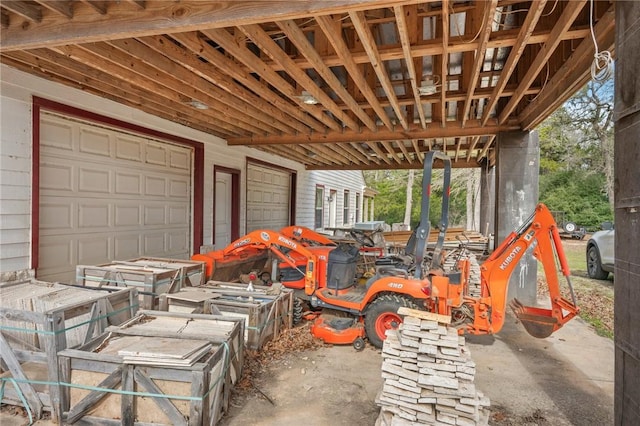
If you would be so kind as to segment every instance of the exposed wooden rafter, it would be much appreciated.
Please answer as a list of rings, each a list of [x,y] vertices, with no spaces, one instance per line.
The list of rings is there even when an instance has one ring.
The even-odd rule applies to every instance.
[[[533,129],[591,77],[589,70],[594,51],[586,0],[496,0],[478,1],[378,0],[284,1],[274,0],[224,1],[62,0],[9,0],[0,2],[0,61],[4,64],[75,89],[84,91],[227,140],[227,144],[246,146],[298,162],[311,169],[345,169],[421,168],[426,151],[444,149],[457,167],[494,163],[498,133]],[[594,0],[594,30],[599,49],[614,52],[614,9],[610,0]],[[435,87],[422,82],[426,75],[434,75]]]

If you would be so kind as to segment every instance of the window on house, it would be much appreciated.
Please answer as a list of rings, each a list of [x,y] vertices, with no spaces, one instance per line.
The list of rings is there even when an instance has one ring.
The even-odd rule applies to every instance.
[[[314,225],[315,229],[319,229],[323,228],[323,224],[324,198],[324,187],[316,187],[315,202],[315,221]]]
[[[361,194],[357,193],[355,195],[355,203],[356,207],[355,214],[355,222],[357,222],[361,221],[361,212],[360,195]]]
[[[350,216],[349,218],[350,211],[349,206],[350,208],[350,192],[347,190],[344,191],[343,204],[343,225],[346,225],[350,223]]]

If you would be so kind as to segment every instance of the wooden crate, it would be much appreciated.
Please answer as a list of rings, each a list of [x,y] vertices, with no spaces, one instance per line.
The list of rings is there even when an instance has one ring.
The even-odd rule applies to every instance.
[[[185,283],[189,273],[200,271],[200,278],[196,282],[201,283],[204,279],[204,263],[197,262],[162,260],[152,260],[152,258],[141,258],[133,261],[116,261],[106,264],[93,266],[81,265],[76,266],[76,279],[78,284],[89,287],[115,286],[120,287],[135,287],[139,293],[141,309],[155,309],[158,305],[158,299],[161,294],[179,291]]]
[[[137,310],[137,293],[135,289],[122,289],[110,287],[98,290],[28,279],[30,280],[4,283],[0,287],[0,353],[4,370],[1,375],[5,385],[2,403],[24,406],[20,395],[24,397],[28,409],[36,419],[41,417],[44,411],[51,411],[59,417],[59,399],[57,352],[61,350],[82,345],[101,335],[109,325],[117,325],[133,317]]]
[[[213,312],[218,311],[224,316],[242,317],[245,321],[245,346],[252,350],[258,350],[268,341],[277,337],[283,329],[292,328],[293,302],[294,295],[291,289],[282,289],[280,293],[271,295],[259,291],[249,292],[245,290],[234,290],[222,287],[209,287],[218,297],[210,299],[205,302],[205,312]]]
[[[128,335],[205,340],[217,346],[223,346],[225,353],[225,364],[222,408],[226,411],[229,403],[231,388],[241,379],[244,356],[244,329],[245,325],[243,319],[224,316],[156,311],[140,311],[136,317],[117,327],[109,327],[106,331],[119,335]]]
[[[188,260],[150,257],[141,257],[135,259],[129,260],[125,263],[130,263],[138,265],[148,266],[158,268],[175,269],[179,268],[181,272],[178,281],[179,279],[180,288],[191,287],[198,287],[204,284],[206,280],[206,267],[205,262]]]
[[[163,361],[133,363],[126,360],[120,350],[138,348],[146,351],[149,345],[158,346],[159,341],[171,352],[184,346],[187,342],[177,337],[166,338],[109,333],[101,343],[96,341],[77,349],[67,349],[59,353],[59,364],[62,393],[61,398],[62,423],[67,424],[90,425],[216,425],[221,418],[224,393],[224,377],[226,354],[224,345],[211,346],[206,339],[190,339],[187,343],[207,344],[208,352],[200,357],[191,365],[179,366],[172,363],[165,365]]]

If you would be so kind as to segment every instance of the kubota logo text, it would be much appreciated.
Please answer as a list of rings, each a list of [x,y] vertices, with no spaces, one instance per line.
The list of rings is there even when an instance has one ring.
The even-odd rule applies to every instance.
[[[246,238],[242,240],[235,243],[234,246],[235,248],[240,247],[249,244],[251,240],[248,238]]]
[[[285,245],[293,249],[295,249],[297,248],[297,244],[281,236],[279,236],[277,240],[281,242]]]
[[[522,251],[522,249],[520,246],[516,246],[507,257],[501,264],[499,268],[501,269],[499,270],[505,270],[508,265],[513,261],[518,253]]]

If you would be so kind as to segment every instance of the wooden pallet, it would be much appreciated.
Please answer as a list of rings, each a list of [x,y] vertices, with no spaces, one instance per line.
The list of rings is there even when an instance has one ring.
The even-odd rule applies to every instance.
[[[0,377],[6,382],[2,403],[24,406],[20,395],[24,396],[29,410],[36,419],[41,418],[43,411],[53,412],[54,417],[59,418],[60,390],[57,384],[59,376],[57,355],[60,350],[81,345],[102,334],[109,325],[117,325],[129,319],[137,312],[137,290],[108,287],[98,290],[28,279],[0,285],[0,353],[5,369]]]

